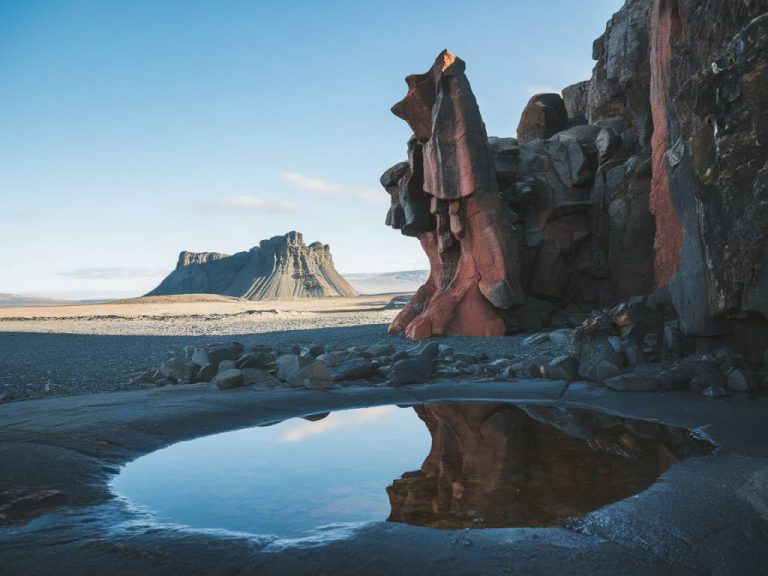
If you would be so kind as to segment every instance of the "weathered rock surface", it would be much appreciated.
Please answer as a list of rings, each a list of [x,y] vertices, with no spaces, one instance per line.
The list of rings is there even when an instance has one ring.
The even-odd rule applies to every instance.
[[[465,334],[479,336],[502,335],[508,331],[507,318],[509,309],[523,302],[519,266],[519,252],[512,213],[505,209],[498,193],[492,156],[484,124],[464,70],[465,62],[445,50],[438,57],[430,70],[424,74],[407,76],[408,94],[391,110],[410,125],[414,134],[408,144],[408,162],[399,164],[384,173],[381,182],[392,198],[387,223],[405,234],[417,236],[430,260],[431,276],[393,322],[390,329],[416,339],[443,334]]]
[[[476,334],[482,322],[454,321],[457,311],[474,309],[475,318],[492,319],[493,333],[503,325],[509,330],[540,331],[573,306],[582,312],[653,293],[655,305],[673,306],[680,320],[676,328],[682,337],[733,336],[731,344],[757,358],[768,339],[768,113],[768,6],[764,1],[724,2],[693,0],[627,0],[592,47],[596,64],[591,79],[566,88],[561,94],[534,95],[522,115],[517,138],[489,138],[492,163],[483,153],[449,156],[467,161],[434,163],[435,142],[451,141],[457,126],[479,116],[472,98],[472,115],[456,114],[456,123],[432,123],[431,111],[441,112],[441,102],[455,102],[457,91],[442,99],[449,75],[437,65],[426,75],[409,77],[409,96],[395,111],[410,122],[415,135],[409,144],[409,161],[388,170],[382,182],[393,197],[388,223],[407,234],[419,237],[433,267],[430,279],[392,327],[415,339],[442,333]],[[498,271],[503,261],[512,298],[497,298],[494,290],[479,291],[492,306],[488,308],[471,286],[462,298],[457,279],[474,275],[459,258],[446,259],[445,241],[465,246],[461,234],[479,228],[475,220],[462,217],[457,207],[479,196],[490,175],[504,199],[503,214],[487,223]],[[462,300],[444,308],[426,305],[442,290]],[[648,360],[639,341],[626,359],[633,365]],[[478,130],[469,129],[472,151],[482,151]],[[424,313],[430,324],[412,324]],[[453,206],[446,217],[441,199]]]
[[[200,253],[182,252],[175,270],[147,296],[200,293],[211,293],[256,300],[287,298],[312,298],[334,296],[355,296],[357,291],[335,270],[329,246],[317,242],[305,246],[301,233],[289,232],[288,234],[261,241],[260,245],[246,252],[241,252],[230,256],[217,253]]]

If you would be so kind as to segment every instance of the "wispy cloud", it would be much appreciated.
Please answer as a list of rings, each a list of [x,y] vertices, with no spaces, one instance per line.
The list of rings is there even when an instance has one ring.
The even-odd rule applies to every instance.
[[[343,412],[336,412],[319,421],[313,422],[306,421],[297,423],[286,430],[280,436],[280,442],[299,442],[309,437],[329,432],[343,427],[356,426],[385,417],[398,409],[393,406],[382,406]]]
[[[280,176],[285,183],[297,189],[305,191],[323,197],[341,197],[354,198],[368,204],[384,205],[390,202],[388,196],[383,190],[379,191],[370,188],[350,186],[322,179],[310,177],[296,172],[281,172]]]
[[[167,270],[151,268],[111,267],[93,267],[68,270],[58,272],[58,276],[80,279],[100,279],[153,278],[166,274]]]

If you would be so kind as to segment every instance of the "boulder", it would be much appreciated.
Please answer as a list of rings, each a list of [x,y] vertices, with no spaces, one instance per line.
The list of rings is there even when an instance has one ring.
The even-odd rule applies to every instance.
[[[315,361],[292,375],[288,380],[289,386],[297,388],[302,387],[318,390],[328,389],[334,386],[333,378],[326,365],[320,361]]]
[[[541,140],[549,138],[559,132],[568,128],[568,113],[562,98],[559,94],[549,93],[534,95],[529,101],[522,114],[517,131],[517,139],[522,145],[535,140]]]
[[[223,390],[227,390],[241,387],[244,383],[244,378],[241,371],[233,368],[234,369],[229,369],[219,373],[212,379],[212,384],[215,384],[218,389]]]
[[[300,368],[298,355],[293,354],[286,354],[277,358],[276,362],[277,370],[276,374],[277,378],[285,382],[298,372]]]

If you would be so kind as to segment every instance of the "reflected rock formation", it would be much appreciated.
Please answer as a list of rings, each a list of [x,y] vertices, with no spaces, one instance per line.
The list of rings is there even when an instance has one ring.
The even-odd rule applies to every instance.
[[[519,407],[506,404],[477,403],[420,405],[414,408],[432,435],[431,450],[420,470],[406,473],[387,488],[391,506],[390,521],[437,528],[537,527],[556,525],[645,490],[678,459],[708,453],[712,446],[684,430],[644,421],[629,420],[588,411],[550,407]]]
[[[444,50],[427,73],[407,77],[408,92],[404,99],[393,107],[393,113],[407,122],[414,132],[408,144],[408,161],[392,166],[380,179],[391,198],[391,207],[387,217],[387,224],[407,235],[418,237],[430,261],[430,278],[392,323],[390,331],[402,332],[410,338],[420,339],[443,334],[460,334],[476,336],[503,335],[509,331],[507,324],[508,310],[524,302],[520,282],[519,257],[513,215],[505,206],[496,183],[493,157],[479,109],[464,71],[464,61]]]

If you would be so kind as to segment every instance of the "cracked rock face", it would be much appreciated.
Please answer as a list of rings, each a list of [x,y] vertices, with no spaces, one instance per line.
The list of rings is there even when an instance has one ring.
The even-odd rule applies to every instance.
[[[393,200],[387,224],[421,240],[434,272],[413,303],[391,327],[415,339],[441,333],[482,334],[471,321],[453,321],[466,308],[476,318],[503,318],[506,329],[540,330],[541,319],[568,308],[584,311],[611,306],[634,296],[653,296],[657,303],[674,306],[683,334],[702,337],[758,335],[768,341],[768,14],[765,1],[723,2],[716,0],[627,0],[592,47],[596,64],[591,79],[565,88],[561,94],[534,95],[523,113],[517,138],[489,138],[491,164],[480,141],[482,123],[471,91],[450,88],[452,81],[464,86],[463,68],[440,67],[441,57],[429,73],[409,78],[409,95],[394,111],[410,123],[415,135],[409,144],[409,162],[391,168],[382,180]],[[464,235],[482,228],[497,272],[493,284],[480,291],[485,302],[462,280],[476,273],[450,251],[454,247],[466,255]],[[503,199],[502,205],[486,199],[482,209],[498,215],[488,219],[481,210],[469,209],[476,217],[468,218],[458,207],[495,195],[494,184]],[[450,306],[426,306],[436,293],[452,293]],[[422,314],[430,325],[410,325]],[[464,105],[454,99],[467,94]],[[507,276],[500,282],[502,266]]]
[[[408,123],[414,134],[408,145],[409,162],[396,165],[384,174],[381,181],[393,200],[386,223],[406,234],[417,236],[430,259],[431,276],[393,322],[389,330],[405,333],[409,338],[419,339],[442,334],[462,334],[478,336],[504,335],[508,330],[507,320],[511,308],[523,302],[519,269],[520,259],[512,213],[505,206],[498,192],[492,154],[480,112],[464,71],[464,61],[444,50],[427,73],[407,77],[408,93],[391,111]]]
[[[211,293],[256,300],[290,298],[312,298],[332,296],[357,296],[356,290],[335,270],[329,246],[318,242],[306,246],[300,233],[291,232],[283,236],[277,236],[264,241],[247,252],[241,252],[230,256],[217,253],[201,253],[181,252],[176,269],[147,296],[201,293]]]

